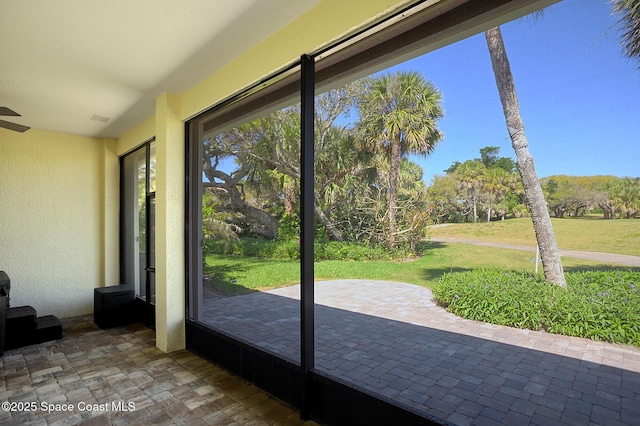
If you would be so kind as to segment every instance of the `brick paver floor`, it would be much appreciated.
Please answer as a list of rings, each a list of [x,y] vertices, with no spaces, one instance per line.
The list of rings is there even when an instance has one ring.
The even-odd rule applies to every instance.
[[[93,323],[93,316],[63,320],[64,337],[60,340],[8,351],[0,359],[0,402],[4,404],[0,414],[0,425],[188,425],[280,425],[284,426],[317,425],[312,422],[302,422],[295,410],[216,366],[185,350],[166,354],[155,347],[155,333],[142,325],[101,330]]]
[[[459,318],[434,305],[430,289],[404,283],[364,280],[337,280],[316,282],[316,368],[340,380],[354,383],[370,392],[393,400],[397,403],[458,425],[640,425],[640,350],[632,347],[487,324]],[[299,285],[234,297],[205,299],[204,321],[294,362],[299,361]]]

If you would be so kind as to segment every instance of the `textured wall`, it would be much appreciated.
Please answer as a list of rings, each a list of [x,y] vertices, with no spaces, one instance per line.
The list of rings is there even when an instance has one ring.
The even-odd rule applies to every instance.
[[[163,94],[156,100],[156,152],[157,156],[156,183],[156,345],[162,350],[168,352],[185,348],[185,273],[184,207],[185,203],[184,182],[184,122],[179,118],[180,104],[180,95]]]
[[[42,315],[50,314],[65,317],[91,313],[93,309],[93,289],[104,285],[104,276],[117,276],[117,271],[105,271],[105,264],[113,270],[113,261],[105,255],[105,247],[109,247],[109,257],[114,257],[117,240],[106,243],[105,234],[117,235],[118,228],[106,231],[105,226],[114,227],[113,215],[117,208],[111,196],[108,202],[103,193],[106,189],[104,175],[107,170],[114,174],[113,162],[116,154],[108,154],[111,167],[105,168],[107,141],[57,133],[32,130],[22,134],[0,129],[0,269],[5,270],[11,279],[11,306],[31,305]]]

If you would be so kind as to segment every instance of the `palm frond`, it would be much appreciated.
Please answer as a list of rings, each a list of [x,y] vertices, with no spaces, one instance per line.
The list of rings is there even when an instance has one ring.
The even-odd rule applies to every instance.
[[[618,25],[620,26],[622,33],[621,38],[621,42],[624,55],[631,59],[635,59],[640,61],[640,0],[612,0],[613,13],[619,17]]]

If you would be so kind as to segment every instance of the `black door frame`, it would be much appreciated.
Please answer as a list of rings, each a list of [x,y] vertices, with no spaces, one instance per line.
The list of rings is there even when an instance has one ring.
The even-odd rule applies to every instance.
[[[140,321],[149,327],[155,330],[155,303],[153,300],[155,297],[155,285],[152,289],[151,281],[152,275],[155,282],[155,246],[153,249],[153,254],[150,248],[155,245],[155,214],[151,218],[151,202],[155,202],[155,191],[151,192],[150,178],[151,146],[155,141],[154,137],[124,154],[120,158],[120,192],[121,196],[120,203],[120,266],[125,264],[125,251],[123,247],[126,243],[126,238],[122,224],[126,221],[126,214],[122,195],[126,192],[124,188],[126,183],[123,177],[125,157],[141,149],[145,149],[145,163],[146,167],[145,182],[145,241],[145,266],[144,270],[145,284],[144,282],[145,295],[144,299],[135,293],[134,287],[134,310],[133,315],[137,321]],[[122,285],[133,285],[127,282],[125,276],[123,267],[121,266],[120,281]],[[141,270],[134,272],[139,275]]]

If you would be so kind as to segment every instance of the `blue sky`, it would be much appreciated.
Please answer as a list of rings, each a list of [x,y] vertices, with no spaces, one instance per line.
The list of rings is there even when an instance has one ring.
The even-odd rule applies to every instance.
[[[592,175],[640,176],[640,71],[637,63],[624,58],[621,53],[618,30],[608,0],[566,0],[548,9],[540,18],[525,18],[501,26],[517,89],[526,133],[539,178],[555,174]],[[434,174],[440,174],[454,162],[479,157],[479,149],[485,146],[500,146],[500,155],[515,158],[506,127],[483,33],[394,67],[387,71],[418,70],[443,92],[445,117],[439,124],[446,137],[428,158],[414,158],[425,170],[424,180],[429,183]]]

